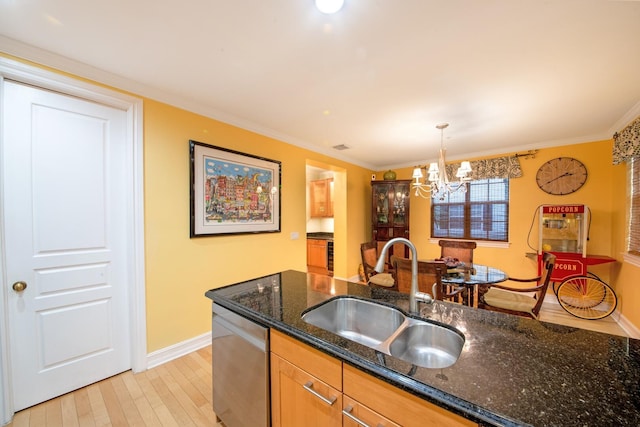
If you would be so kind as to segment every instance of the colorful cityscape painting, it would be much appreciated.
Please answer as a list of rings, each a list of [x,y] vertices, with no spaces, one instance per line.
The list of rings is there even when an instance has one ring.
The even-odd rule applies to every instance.
[[[280,232],[280,186],[281,162],[193,141],[190,141],[191,175],[191,237],[219,234],[275,232]]]
[[[240,163],[234,163],[213,158],[204,157],[205,181],[204,197],[205,219],[208,223],[243,222],[273,222],[272,202],[273,194],[273,171]]]

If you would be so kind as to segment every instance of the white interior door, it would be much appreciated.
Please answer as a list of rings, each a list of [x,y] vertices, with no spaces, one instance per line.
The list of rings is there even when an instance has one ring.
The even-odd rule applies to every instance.
[[[92,102],[5,80],[3,102],[4,142],[3,175],[6,276],[8,285],[9,347],[14,410],[19,410],[131,368],[128,298],[128,277],[127,230],[128,174],[126,134],[127,118],[125,111]],[[20,291],[20,282],[26,283],[26,289]]]

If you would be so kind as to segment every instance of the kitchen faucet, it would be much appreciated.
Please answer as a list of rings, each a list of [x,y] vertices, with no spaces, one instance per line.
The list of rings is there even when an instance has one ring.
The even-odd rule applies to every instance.
[[[389,247],[396,243],[402,243],[410,248],[412,257],[411,260],[411,287],[409,297],[410,304],[409,311],[414,314],[419,314],[418,303],[420,301],[427,303],[433,303],[433,297],[427,293],[420,292],[418,288],[418,263],[417,250],[412,242],[405,238],[398,237],[390,240],[383,246],[379,258],[375,267],[376,272],[381,273],[384,271],[385,259]]]

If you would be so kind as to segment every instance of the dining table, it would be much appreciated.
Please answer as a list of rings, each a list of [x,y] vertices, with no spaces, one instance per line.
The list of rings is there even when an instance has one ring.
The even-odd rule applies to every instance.
[[[456,267],[448,269],[446,274],[442,277],[442,283],[453,286],[463,286],[467,289],[463,293],[463,303],[471,307],[477,307],[481,287],[506,281],[508,277],[507,273],[497,268],[473,263],[475,264]]]

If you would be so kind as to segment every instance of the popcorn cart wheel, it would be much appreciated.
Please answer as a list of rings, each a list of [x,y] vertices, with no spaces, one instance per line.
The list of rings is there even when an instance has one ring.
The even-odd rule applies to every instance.
[[[596,275],[585,270],[588,265],[615,261],[612,258],[600,256],[580,258],[584,264],[585,274],[573,275],[566,277],[556,286],[556,282],[553,282],[553,288],[559,303],[565,311],[579,318],[591,320],[603,319],[613,313],[617,306],[617,296],[611,287]]]

